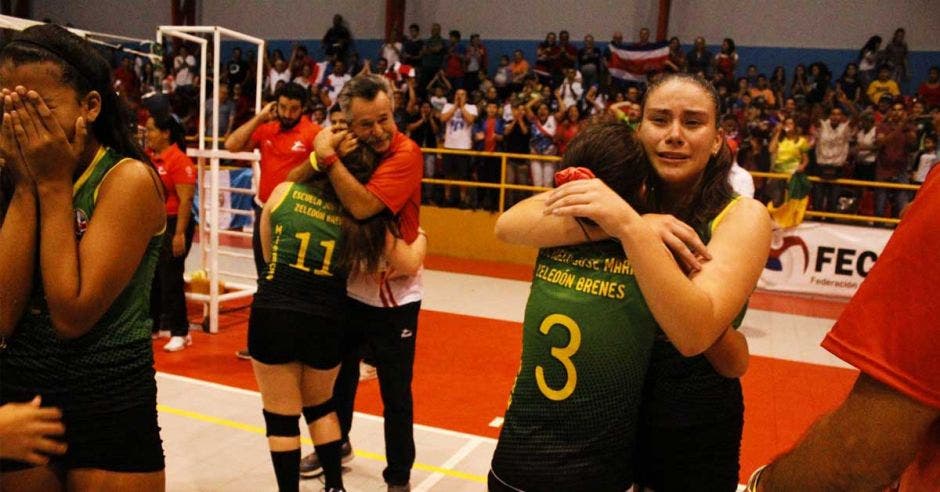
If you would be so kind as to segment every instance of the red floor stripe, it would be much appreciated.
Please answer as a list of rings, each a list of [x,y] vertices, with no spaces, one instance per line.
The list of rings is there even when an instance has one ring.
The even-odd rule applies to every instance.
[[[487,425],[494,418],[503,415],[512,383],[518,369],[521,340],[521,324],[431,311],[421,311],[414,380],[415,418],[417,423],[484,436],[497,437],[498,430]],[[743,379],[746,408],[744,437],[742,445],[742,483],[752,470],[790,447],[818,417],[836,407],[849,391],[858,372],[850,370],[753,356],[748,373]],[[154,343],[157,370],[246,389],[257,390],[249,362],[237,360],[233,352],[245,347],[248,309],[225,312],[220,320],[221,332],[215,336],[195,331],[193,346],[181,352],[168,353],[161,351],[163,340]],[[381,416],[382,408],[377,380],[361,383],[356,410]],[[193,304],[191,312],[198,312],[197,306]]]

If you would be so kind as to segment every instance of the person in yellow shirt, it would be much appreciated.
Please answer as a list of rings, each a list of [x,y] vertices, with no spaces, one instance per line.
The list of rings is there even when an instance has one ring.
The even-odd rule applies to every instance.
[[[809,162],[808,153],[812,147],[803,134],[802,127],[791,117],[787,117],[782,124],[776,127],[769,146],[772,161],[771,172],[791,175],[795,173],[804,171]],[[775,179],[767,183],[767,192],[775,207],[783,203],[787,186],[787,180]]]
[[[866,91],[867,96],[872,103],[877,103],[883,95],[887,94],[896,97],[900,95],[900,91],[897,82],[890,78],[891,72],[890,68],[886,65],[882,65],[879,69],[878,78],[870,83]]]

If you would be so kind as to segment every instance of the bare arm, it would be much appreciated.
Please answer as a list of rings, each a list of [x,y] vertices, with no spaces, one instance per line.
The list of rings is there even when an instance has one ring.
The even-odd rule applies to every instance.
[[[593,179],[570,182],[551,192],[547,204],[549,213],[589,218],[620,240],[631,261],[642,293],[655,318],[680,353],[686,356],[698,355],[711,347],[741,309],[757,282],[769,253],[772,223],[765,207],[755,200],[743,198],[731,210],[715,232],[708,248],[712,258],[689,277],[679,268],[657,231],[600,180]]]
[[[361,220],[371,217],[386,208],[384,203],[353,176],[344,165],[339,156],[326,172],[344,208],[357,220]],[[341,156],[344,146],[356,144],[356,140],[352,137],[348,138],[349,133],[346,129],[337,132],[329,131],[322,131],[317,134],[314,144],[316,156],[320,160],[339,152]]]
[[[373,216],[385,209],[386,205],[352,175],[341,161],[337,160],[329,169],[328,176],[340,200],[349,213],[359,221]]]
[[[542,214],[549,192],[543,192],[523,200],[504,212],[497,220],[494,232],[498,239],[507,243],[543,247],[548,247],[572,245],[597,240],[604,239],[609,237],[604,231],[595,226],[587,226],[583,231],[574,218]]]
[[[462,114],[463,119],[467,122],[468,125],[472,125],[477,118],[477,114],[475,114],[466,109],[466,105],[465,104],[460,107]]]
[[[445,123],[452,119],[456,112],[459,108],[456,104],[452,104],[450,108],[442,112],[440,117],[441,121]]]
[[[816,490],[882,490],[899,477],[928,439],[936,439],[937,427],[940,423],[940,410],[929,407],[900,393],[862,372],[845,402],[837,409],[814,424],[796,447],[766,468],[760,478],[758,491]],[[930,438],[932,427],[935,434]]]
[[[410,244],[401,239],[388,234],[385,255],[391,270],[393,276],[414,276],[421,269],[427,250],[427,237],[424,231],[420,231],[418,237]]]
[[[35,183],[31,172],[27,169],[12,128],[12,119],[13,103],[9,91],[4,90],[2,94],[4,102],[4,113],[0,135],[0,164],[4,175],[10,177],[14,188],[5,215],[0,211],[0,288],[0,336],[6,337],[12,334],[26,307],[33,284],[33,274],[36,258],[38,218]]]
[[[179,204],[177,216],[176,230],[174,231],[174,256],[180,256],[185,248],[181,248],[177,251],[176,238],[180,238],[182,242],[188,225],[191,219],[193,202],[195,190],[195,185],[189,184],[178,184],[174,186],[179,199]]]
[[[31,183],[17,185],[0,228],[0,336],[7,337],[12,334],[26,307],[33,284],[33,272],[36,256],[37,215],[35,191]],[[9,128],[5,123],[4,128]]]
[[[250,150],[250,138],[255,129],[262,124],[272,120],[275,116],[274,114],[275,102],[271,102],[264,107],[261,111],[250,120],[232,132],[225,140],[224,145],[226,149],[231,152],[238,152]]]
[[[164,225],[163,201],[155,188],[156,179],[149,167],[135,160],[118,165],[101,185],[93,219],[79,244],[75,236],[72,203],[72,187],[70,182],[39,181],[40,237],[40,264],[45,292],[53,325],[57,333],[64,338],[76,338],[88,332],[107,310],[130,281],[139,265],[150,240]]]
[[[703,353],[706,358],[718,374],[727,378],[739,378],[743,376],[748,368],[749,356],[747,341],[743,334],[729,326],[719,337],[717,341]]]
[[[807,152],[802,152],[801,155],[801,161],[797,169],[797,173],[798,172],[806,171],[805,170],[808,165],[809,161],[809,153]]]
[[[410,114],[414,114],[417,108],[417,99],[414,87],[415,85],[415,78],[409,78],[407,82],[408,88],[408,101],[406,105],[406,111]]]
[[[410,136],[410,133],[416,130],[423,125],[425,121],[425,120],[424,116],[420,119],[415,121],[416,122],[411,123],[406,126],[406,129]]]
[[[505,242],[542,248],[578,244],[589,241],[595,241],[612,237],[606,231],[597,226],[586,223],[579,224],[572,217],[545,214],[546,203],[551,192],[544,192],[519,202],[501,215],[497,221],[495,233],[499,239]],[[699,270],[702,266],[698,258],[710,259],[710,254],[694,229],[669,215],[655,214],[646,214],[642,217],[657,233],[662,241],[662,245],[674,254],[687,271]]]

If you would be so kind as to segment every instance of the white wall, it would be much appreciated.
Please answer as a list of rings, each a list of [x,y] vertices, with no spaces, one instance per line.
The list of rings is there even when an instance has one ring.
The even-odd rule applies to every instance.
[[[674,2],[670,16],[670,35],[678,36],[684,44],[690,44],[695,36],[704,36],[708,44],[720,44],[722,37],[732,37],[737,45],[807,48],[860,48],[871,35],[878,34],[888,43],[896,28],[904,26],[909,47],[917,51],[940,51],[940,3],[936,0],[906,0],[902,2],[883,0],[861,2],[841,0],[788,0],[784,2],[745,0],[682,0]]]
[[[889,39],[896,27],[905,26],[911,50],[940,52],[940,11],[937,0],[874,1],[856,2],[841,0],[790,0],[783,2],[748,0],[674,0],[670,20],[670,33],[688,43],[694,36],[703,35],[709,43],[718,43],[722,37],[732,37],[741,46],[772,46],[806,48],[859,48],[870,35],[876,32]],[[417,22],[426,36],[432,22],[441,22],[444,32],[455,27],[465,33],[478,32],[486,39],[542,39],[546,32],[567,29],[576,41],[590,31],[598,41],[606,41],[614,30],[623,31],[627,40],[634,39],[639,28],[647,25],[655,34],[658,0],[407,0],[405,23]],[[334,13],[341,13],[347,20],[356,39],[381,39],[384,32],[385,2],[380,0],[198,0],[201,6],[201,23],[220,25],[268,39],[320,39],[328,28]],[[72,22],[76,27],[152,39],[157,25],[171,22],[168,0],[96,0],[89,9],[89,2],[70,0],[33,0],[34,18],[50,17],[57,22]]]
[[[62,24],[70,23],[78,28],[105,33],[135,37],[143,39],[154,39],[157,25],[169,24],[171,20],[170,3],[166,0],[102,0],[86,1],[64,0],[33,0],[33,18],[38,20],[49,18],[54,22]]]
[[[202,24],[219,25],[241,32],[270,40],[281,39],[321,39],[332,24],[333,15],[339,13],[344,17],[355,39],[380,39],[384,37],[385,14],[385,2],[378,0],[288,0],[266,1],[199,0],[202,5]]]
[[[332,24],[332,17],[336,13],[343,15],[356,39],[381,39],[384,33],[385,2],[377,0],[198,0],[197,22],[206,25],[218,25],[266,39],[321,39]],[[71,22],[75,27],[101,32],[144,38],[154,38],[157,25],[171,23],[170,1],[166,0],[96,0],[92,2],[69,0],[33,0],[33,18],[40,19],[47,17],[58,23]],[[88,8],[91,3],[96,8]]]
[[[542,40],[548,31],[568,30],[573,40],[581,41],[584,35],[590,33],[599,41],[609,40],[613,31],[623,31],[626,40],[633,40],[641,27],[649,27],[655,36],[658,2],[654,0],[569,0],[551,1],[529,0],[499,1],[489,0],[407,0],[405,21],[406,25],[415,22],[421,26],[423,35],[427,34],[433,22],[441,23],[444,36],[450,29],[458,29],[466,39],[473,31],[482,35],[483,39],[530,40]]]

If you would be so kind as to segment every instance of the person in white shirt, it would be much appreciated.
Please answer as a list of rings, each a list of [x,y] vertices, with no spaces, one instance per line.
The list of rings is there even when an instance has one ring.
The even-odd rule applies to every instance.
[[[838,106],[832,108],[828,119],[822,119],[818,122],[815,148],[818,176],[825,180],[832,180],[842,178],[844,167],[848,159],[850,141],[852,133],[851,125],[842,109]],[[823,181],[814,185],[812,190],[813,200],[813,209],[817,211],[835,211],[841,186]]]
[[[577,73],[574,68],[566,69],[565,78],[559,86],[556,92],[556,97],[563,102],[566,107],[577,105],[584,91],[580,81],[578,81],[576,77]]]
[[[331,106],[337,102],[337,98],[344,86],[352,77],[346,71],[346,65],[341,59],[334,62],[332,73],[325,78],[325,82],[324,84],[327,91],[327,95],[330,103],[326,106]]]
[[[441,119],[445,126],[444,148],[453,149],[468,150],[472,149],[472,126],[478,115],[478,111],[476,106],[467,102],[467,92],[462,89],[458,89],[455,94],[453,103],[446,104],[442,110]],[[468,155],[462,155],[444,154],[444,169],[446,179],[459,180],[471,180],[472,157]],[[458,200],[454,195],[452,187],[448,187],[444,189],[448,205],[466,207],[470,206],[469,199],[469,188],[461,187]]]
[[[399,62],[400,60],[402,48],[402,43],[399,41],[399,37],[396,31],[392,30],[390,33],[389,38],[380,48],[380,58],[384,58],[387,62],[388,66],[392,66]]]
[[[193,85],[196,67],[196,60],[194,56],[188,53],[188,48],[184,45],[180,45],[179,54],[173,59],[174,71],[174,79],[176,87],[189,86]]]
[[[923,137],[923,151],[919,154],[915,163],[916,167],[915,171],[912,177],[912,181],[916,184],[922,184],[926,179],[931,170],[938,162],[938,155],[936,150],[937,146],[937,135],[928,134]]]

